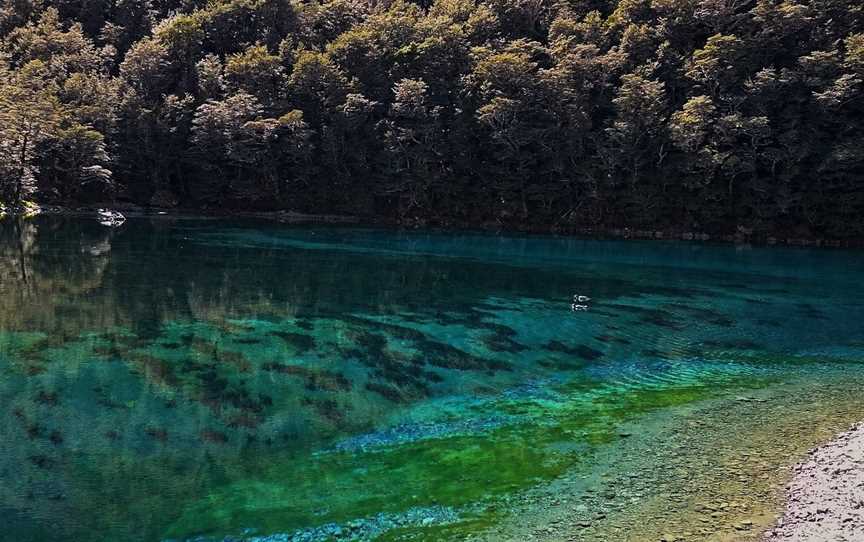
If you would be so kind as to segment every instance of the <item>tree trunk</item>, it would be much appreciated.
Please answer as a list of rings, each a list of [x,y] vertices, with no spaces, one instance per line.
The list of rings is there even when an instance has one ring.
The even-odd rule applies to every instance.
[[[21,209],[21,200],[23,189],[23,179],[26,169],[26,154],[29,143],[29,139],[26,133],[22,142],[19,158],[18,174],[16,178],[15,190],[13,198],[12,207],[13,213],[18,213]]]

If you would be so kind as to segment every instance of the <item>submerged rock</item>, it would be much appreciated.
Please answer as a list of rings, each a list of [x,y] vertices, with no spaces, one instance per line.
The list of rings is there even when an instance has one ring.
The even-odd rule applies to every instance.
[[[509,417],[502,416],[488,418],[463,420],[454,422],[437,422],[410,424],[403,424],[380,431],[361,435],[343,440],[335,445],[332,451],[347,452],[356,452],[384,446],[391,446],[420,440],[449,437],[457,435],[475,434],[482,433],[498,428],[510,421]]]
[[[352,520],[345,523],[330,523],[289,533],[280,533],[261,536],[232,536],[220,538],[198,537],[186,540],[186,542],[312,542],[325,540],[334,542],[349,541],[372,540],[384,533],[395,528],[418,527],[429,527],[453,523],[459,520],[459,515],[453,508],[441,506],[412,508],[400,513],[380,513],[370,517]],[[245,529],[245,534],[253,529]]]

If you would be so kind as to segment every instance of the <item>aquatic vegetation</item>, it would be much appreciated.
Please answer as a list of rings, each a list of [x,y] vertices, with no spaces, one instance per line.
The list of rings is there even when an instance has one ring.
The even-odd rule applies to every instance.
[[[597,360],[603,356],[603,352],[584,345],[570,346],[558,340],[552,340],[543,347],[550,352],[559,352],[571,355],[578,359],[589,361]],[[602,342],[609,342],[607,341],[601,341]]]
[[[298,352],[305,352],[315,347],[315,342],[313,337],[309,335],[300,333],[295,333],[284,331],[271,331],[270,334],[283,340],[287,344],[292,346],[298,350]]]

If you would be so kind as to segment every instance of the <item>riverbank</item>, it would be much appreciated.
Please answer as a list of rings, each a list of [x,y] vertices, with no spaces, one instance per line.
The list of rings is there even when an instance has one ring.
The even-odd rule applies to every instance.
[[[787,487],[786,494],[787,501],[786,508],[776,527],[767,533],[764,541],[793,540],[803,542],[842,541],[864,540],[864,423],[860,423],[839,435],[830,442],[813,450],[805,461],[795,467],[793,479]]]
[[[512,504],[512,517],[475,540],[528,540],[548,542],[616,541],[627,542],[754,542],[762,540],[784,509],[784,487],[789,481],[794,465],[812,450],[860,419],[864,400],[859,376],[845,379],[839,375],[814,387],[804,382],[787,382],[772,388],[693,405],[670,416],[662,412],[623,429],[624,441],[598,460],[600,467],[591,473],[575,473],[532,491]]]

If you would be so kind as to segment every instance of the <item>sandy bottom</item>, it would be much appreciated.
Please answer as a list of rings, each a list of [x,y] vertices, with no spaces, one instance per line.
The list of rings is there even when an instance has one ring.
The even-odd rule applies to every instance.
[[[626,444],[609,451],[609,456],[597,458],[603,466],[591,474],[567,476],[513,500],[511,517],[476,540],[521,540],[554,541],[753,542],[764,539],[784,509],[784,488],[796,474],[789,491],[801,502],[792,507],[796,519],[782,522],[792,528],[806,516],[810,499],[805,478],[819,472],[817,498],[827,497],[840,482],[830,454],[823,457],[830,463],[815,463],[804,472],[792,470],[809,452],[859,421],[864,411],[864,382],[851,375],[816,384],[790,381],[772,388],[692,406],[674,414],[646,418],[621,432]],[[852,503],[838,494],[822,515],[824,528],[814,537],[793,540],[864,541],[864,534],[833,538],[826,529],[841,528],[845,534],[862,525],[860,499],[857,518],[850,523],[840,509]],[[825,452],[844,457],[838,468],[859,467],[864,449],[864,435],[859,429],[858,440],[849,440]],[[861,470],[854,479],[844,480],[842,486],[861,492]],[[785,540],[786,530],[779,530],[777,540]]]
[[[834,440],[812,451],[807,459],[794,468],[794,475],[786,490],[787,500],[786,508],[776,527],[766,534],[765,541],[785,540],[807,542],[842,541],[864,541],[864,424],[857,424],[852,429],[837,436]]]

